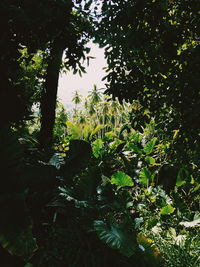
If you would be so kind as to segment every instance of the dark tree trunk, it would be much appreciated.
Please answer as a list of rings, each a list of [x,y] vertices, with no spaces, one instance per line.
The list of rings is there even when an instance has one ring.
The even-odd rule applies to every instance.
[[[55,120],[55,113],[57,96],[58,82],[60,69],[62,61],[63,49],[64,51],[63,45],[58,41],[54,41],[51,48],[50,53],[47,64],[47,70],[45,82],[41,100],[41,126],[39,135],[39,139],[40,147],[45,150],[48,150],[52,148],[53,136],[53,131]]]

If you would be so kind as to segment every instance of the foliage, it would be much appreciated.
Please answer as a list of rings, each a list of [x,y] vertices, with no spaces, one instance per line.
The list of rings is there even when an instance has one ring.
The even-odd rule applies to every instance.
[[[199,125],[198,121],[199,99],[198,81],[199,77],[199,31],[197,26],[199,21],[198,2],[184,1],[63,1],[0,1],[0,24],[2,35],[0,42],[1,92],[0,163],[0,205],[1,209],[0,234],[0,256],[5,267],[32,266],[36,267],[45,266],[135,266],[139,267],[184,266],[199,266],[199,245],[198,232],[200,223],[199,204]],[[61,68],[72,69],[80,74],[85,71],[79,59],[87,59],[86,54],[90,51],[85,45],[91,36],[104,48],[108,63],[107,76],[107,93],[112,94],[112,99],[102,94],[95,84],[87,98],[83,101],[76,91],[74,99],[76,107],[72,113],[67,113],[62,105],[57,102],[57,116],[54,124],[58,75]],[[48,128],[43,127],[43,137],[51,137],[51,129],[54,134],[54,145],[50,152],[46,149],[42,150],[38,143],[40,110],[34,112],[35,117],[30,118],[33,104],[41,103],[42,117]],[[6,98],[10,100],[10,106],[5,102]],[[77,107],[82,101],[84,108]],[[65,55],[61,64],[63,50]]]
[[[167,233],[170,226],[178,230],[177,225],[184,225],[183,221],[185,217],[191,220],[190,215],[198,212],[198,199],[195,205],[189,200],[186,207],[180,200],[183,198],[184,190],[181,189],[188,184],[187,186],[192,187],[187,182],[170,189],[169,196],[158,184],[158,174],[161,167],[165,162],[165,158],[162,158],[163,149],[167,153],[165,146],[159,139],[154,137],[145,144],[142,145],[143,138],[139,132],[129,136],[126,141],[122,140],[123,146],[119,149],[121,143],[117,142],[118,138],[114,135],[108,134],[102,139],[96,139],[92,144],[93,157],[85,171],[76,174],[75,179],[70,187],[66,187],[60,188],[62,197],[77,209],[81,211],[79,214],[85,222],[86,230],[92,231],[96,232],[99,239],[113,249],[117,249],[123,254],[131,258],[142,254],[142,259],[137,263],[146,266],[150,260],[153,266],[164,266],[166,259],[162,255],[155,237],[151,237],[152,241],[147,245],[140,239],[136,239],[136,234],[142,231],[155,231],[162,228],[163,233]],[[135,147],[130,145],[135,143]],[[133,237],[132,241],[128,238]]]
[[[119,249],[122,254],[129,257],[133,255],[135,250],[135,241],[134,234],[130,232],[126,231],[126,229],[124,225],[116,224],[114,224],[110,227],[106,225],[103,221],[95,221],[94,223],[94,227],[95,231],[97,231],[99,238],[109,246],[113,248]]]
[[[121,101],[125,99],[128,101],[138,101],[138,108],[133,110],[133,117],[132,124],[139,129],[149,121],[149,117],[155,117],[158,126],[157,130],[168,136],[173,130],[179,130],[179,135],[176,144],[176,153],[175,158],[181,158],[186,163],[193,155],[193,160],[199,157],[198,151],[199,137],[199,125],[198,121],[199,111],[199,90],[198,86],[199,76],[199,41],[200,33],[197,26],[200,20],[200,15],[198,11],[200,7],[199,1],[170,1],[166,0],[160,1],[117,1],[102,1],[102,7],[95,11],[96,16],[94,20],[94,33],[96,42],[105,48],[105,54],[108,64],[106,80],[107,80],[107,92],[114,97],[118,97]]]
[[[182,266],[183,262],[188,266],[198,266],[200,262],[199,255],[199,241],[197,232],[192,233],[188,232],[177,234],[175,229],[171,228],[167,233],[167,236],[163,236],[163,234],[161,233],[154,233],[149,235],[154,239],[154,243],[158,247],[159,247],[160,254],[162,255],[162,259],[161,262],[162,266]]]
[[[119,171],[115,173],[111,176],[111,181],[110,179],[111,184],[114,184],[121,187],[129,186],[133,186],[134,184],[130,176],[126,175],[124,172],[120,171]]]

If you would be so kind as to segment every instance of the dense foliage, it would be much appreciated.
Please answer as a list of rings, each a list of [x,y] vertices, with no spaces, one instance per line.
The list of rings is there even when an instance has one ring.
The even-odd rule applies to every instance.
[[[200,241],[199,236],[200,218],[199,119],[199,9],[199,1],[179,0],[145,1],[141,0],[127,1],[80,1],[76,0],[4,1],[0,1],[0,24],[2,36],[0,43],[1,54],[0,59],[1,74],[0,83],[1,112],[0,123],[0,206],[1,210],[0,229],[0,266],[5,267],[17,267],[114,266],[118,267],[134,266],[139,267],[200,266]],[[59,72],[73,70],[81,75],[85,70],[81,63],[81,59],[85,59],[89,62],[87,42],[92,38],[105,49],[108,67],[106,96],[95,84],[84,101],[77,91],[73,95],[74,109],[69,113],[57,100],[57,89]]]
[[[116,96],[120,99],[134,100],[138,99],[142,107],[137,113],[140,123],[147,120],[144,114],[144,110],[148,108],[149,112],[155,117],[159,127],[170,133],[174,128],[180,131],[180,140],[176,149],[181,150],[180,156],[187,161],[191,158],[191,150],[197,153],[194,158],[199,158],[199,132],[200,132],[198,120],[200,113],[199,90],[200,62],[199,58],[200,50],[199,42],[200,38],[200,31],[198,26],[200,22],[200,2],[187,0],[181,1],[169,1],[165,0],[145,1],[141,0],[127,1],[106,1],[102,1],[102,13],[97,16],[97,20],[95,25],[96,39],[105,49],[105,54],[108,62],[107,91],[115,97]],[[188,136],[193,137],[188,140]]]

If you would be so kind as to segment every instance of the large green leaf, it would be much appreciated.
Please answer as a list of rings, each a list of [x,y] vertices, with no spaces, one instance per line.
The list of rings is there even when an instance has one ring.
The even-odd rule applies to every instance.
[[[28,260],[33,254],[37,248],[36,242],[32,234],[32,227],[31,220],[25,205],[24,196],[19,194],[14,194],[10,195],[6,193],[5,195],[1,195],[0,200],[1,217],[0,224],[0,242],[1,246],[7,250],[10,254],[19,256],[23,258],[24,260]]]
[[[143,150],[147,155],[152,153],[156,143],[157,139],[156,137],[152,139],[152,140],[147,143]]]
[[[145,157],[145,162],[146,162],[151,165],[154,165],[156,162],[155,158],[148,156]]]
[[[148,169],[147,167],[143,167],[140,171],[139,175],[140,181],[140,183],[144,186],[148,187],[150,182],[151,182],[152,178],[152,174],[151,173]]]
[[[99,158],[102,154],[102,150],[104,143],[102,139],[97,139],[92,143],[92,147],[93,155],[97,158]]]
[[[132,256],[135,252],[136,246],[136,242],[135,235],[133,232],[129,231],[125,225],[121,224],[122,225],[118,224],[107,225],[105,222],[101,221],[94,221],[94,229],[97,233],[99,238],[106,244],[110,247],[114,249],[118,249],[122,254],[128,257]]]
[[[123,172],[121,171],[117,171],[119,172],[114,173],[111,178],[110,182],[112,183],[110,184],[114,184],[121,187],[128,186],[133,186],[134,184],[131,177]]]
[[[126,146],[128,150],[132,150],[133,152],[138,154],[142,154],[143,150],[142,152],[142,149],[139,148],[137,144],[133,143],[128,143]]]
[[[173,206],[169,205],[165,206],[161,209],[160,214],[163,215],[168,215],[173,213],[175,209]]]
[[[189,173],[187,169],[183,167],[184,168],[181,168],[179,169],[176,182],[176,186],[179,187],[185,184],[187,179],[188,179],[189,175]]]

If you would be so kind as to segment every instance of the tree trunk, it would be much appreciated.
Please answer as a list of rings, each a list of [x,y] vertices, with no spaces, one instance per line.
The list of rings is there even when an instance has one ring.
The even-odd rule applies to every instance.
[[[55,115],[57,96],[58,83],[60,68],[61,67],[63,51],[64,49],[62,45],[59,41],[54,41],[51,48],[50,53],[47,64],[47,70],[45,82],[42,94],[41,101],[41,107],[40,105],[41,113],[41,126],[39,135],[39,139],[40,147],[45,150],[48,150],[52,148],[53,138],[53,131],[55,120]]]

